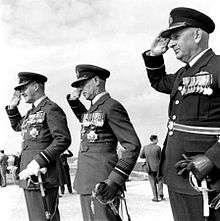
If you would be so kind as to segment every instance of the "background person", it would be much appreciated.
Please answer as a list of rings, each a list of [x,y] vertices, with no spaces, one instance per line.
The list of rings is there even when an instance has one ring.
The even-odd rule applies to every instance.
[[[7,183],[6,179],[6,175],[8,163],[7,160],[8,160],[8,156],[4,154],[4,150],[0,150],[0,181],[1,187],[6,187]]]
[[[150,138],[150,144],[143,146],[143,147],[140,154],[140,158],[142,158],[146,159],[145,163],[145,167],[147,174],[148,172],[148,178],[152,189],[153,195],[153,199],[151,200],[157,202],[160,200],[164,200],[163,187],[162,179],[158,179],[159,163],[160,163],[161,153],[161,147],[156,143],[158,143],[158,139],[157,135],[151,135]]]

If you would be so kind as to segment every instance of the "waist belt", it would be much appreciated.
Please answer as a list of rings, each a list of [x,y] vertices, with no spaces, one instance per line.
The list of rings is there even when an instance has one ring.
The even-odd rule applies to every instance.
[[[169,121],[167,126],[170,131],[177,131],[191,133],[197,134],[212,135],[220,135],[220,128],[214,127],[207,127],[193,126],[185,125],[176,123],[172,121]]]

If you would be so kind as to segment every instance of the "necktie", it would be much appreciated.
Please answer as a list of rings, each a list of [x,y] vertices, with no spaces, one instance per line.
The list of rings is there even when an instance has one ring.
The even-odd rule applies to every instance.
[[[190,67],[191,66],[187,63],[184,68],[185,68],[185,71],[187,71]]]

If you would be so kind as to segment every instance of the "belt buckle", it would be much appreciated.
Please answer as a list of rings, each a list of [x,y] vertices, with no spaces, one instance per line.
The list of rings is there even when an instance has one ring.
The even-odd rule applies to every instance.
[[[170,120],[169,119],[167,126],[167,127],[169,130],[173,130],[174,126],[174,122]]]

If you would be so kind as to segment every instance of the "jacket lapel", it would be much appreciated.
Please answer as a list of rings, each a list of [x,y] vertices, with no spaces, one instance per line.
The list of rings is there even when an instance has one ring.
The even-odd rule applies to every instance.
[[[32,114],[33,112],[33,114],[37,112],[44,106],[45,106],[45,105],[49,100],[49,98],[47,97],[43,99],[31,112]]]
[[[185,76],[189,77],[194,76],[196,76],[194,75],[201,71],[204,66],[207,66],[207,64],[209,61],[215,54],[212,50],[213,49],[210,49],[204,53],[205,54],[201,56],[192,67],[188,69],[188,71],[184,73],[183,77]]]
[[[99,105],[103,104],[104,102],[110,98],[110,97],[109,93],[107,93],[104,95],[92,105],[88,111],[89,112],[93,112],[97,109]]]

